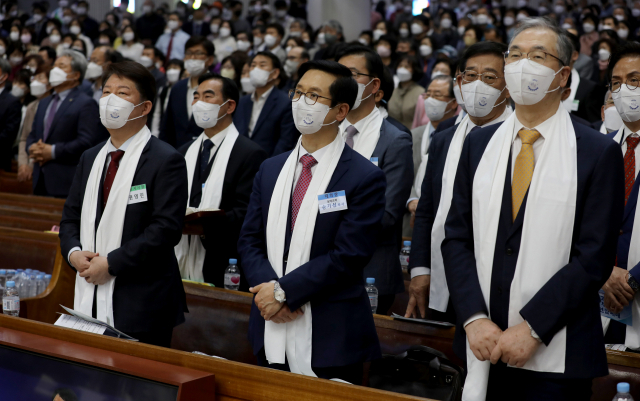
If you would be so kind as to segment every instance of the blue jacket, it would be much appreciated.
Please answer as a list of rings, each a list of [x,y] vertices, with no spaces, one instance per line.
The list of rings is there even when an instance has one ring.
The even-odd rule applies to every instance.
[[[177,82],[172,88],[169,97],[167,107],[162,117],[159,139],[161,139],[178,149],[187,143],[198,137],[202,133],[203,129],[197,126],[193,117],[188,115],[187,102],[187,90],[189,90],[189,78]]]
[[[254,180],[253,190],[238,245],[241,261],[249,285],[254,286],[277,279],[286,294],[287,304],[291,310],[296,310],[307,302],[311,302],[313,316],[312,367],[342,366],[379,358],[381,353],[362,274],[363,270],[375,251],[384,211],[385,176],[381,171],[346,145],[327,188],[327,192],[345,190],[348,210],[318,214],[310,254],[310,261],[279,279],[268,260],[265,238],[269,207],[276,182],[290,152],[265,160]],[[265,321],[253,303],[250,317],[249,336],[255,355],[264,347],[264,331]],[[285,240],[285,255],[287,255],[291,233],[288,227]]]
[[[266,101],[254,128],[251,139],[258,144],[270,155],[275,156],[293,149],[296,145],[298,139],[300,135],[294,124],[292,113],[291,103],[287,94],[274,87]],[[249,137],[249,123],[251,118],[253,107],[252,95],[244,95],[240,100],[234,115],[234,123],[240,135]]]
[[[567,327],[565,374],[526,372],[533,377],[546,378],[590,378],[606,375],[608,371],[599,307],[598,291],[611,275],[624,204],[623,160],[619,146],[598,132],[574,122],[577,145],[577,191],[575,221],[569,263],[558,271],[519,312],[546,345],[561,328]],[[508,326],[509,295],[521,244],[522,228],[527,199],[524,200],[516,220],[512,223],[511,163],[508,163],[496,242],[491,283],[490,310],[485,303],[479,284],[474,253],[472,213],[472,186],[475,172],[486,147],[499,124],[471,133],[465,140],[455,181],[452,205],[445,226],[446,237],[442,246],[447,281],[458,319],[453,348],[459,356],[465,360],[465,332],[461,324],[478,312],[490,313],[491,319],[504,331]]]

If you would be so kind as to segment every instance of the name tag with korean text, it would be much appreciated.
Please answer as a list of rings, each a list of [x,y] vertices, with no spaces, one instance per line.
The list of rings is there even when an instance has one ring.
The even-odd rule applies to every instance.
[[[348,210],[346,198],[345,191],[337,191],[339,192],[334,192],[318,195],[318,201],[319,213],[322,214],[337,211]]]
[[[378,166],[378,157],[371,157],[370,160],[375,166]]]
[[[600,310],[601,316],[611,319],[630,326],[633,324],[632,317],[632,308],[633,302],[629,303],[629,305],[625,306],[621,312],[616,314],[608,310],[604,305],[604,299],[605,295],[603,290],[601,289],[599,290],[600,302]]]
[[[128,202],[127,204],[133,204],[142,202],[146,202],[148,200],[146,188],[146,184],[141,184],[143,185],[132,186],[130,192]]]

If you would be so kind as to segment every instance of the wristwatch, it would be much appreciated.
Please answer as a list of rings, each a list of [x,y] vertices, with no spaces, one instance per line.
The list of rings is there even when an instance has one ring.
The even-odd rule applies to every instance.
[[[280,286],[280,284],[276,281],[274,284],[274,297],[277,302],[282,303],[286,301],[286,297],[285,292]]]
[[[539,342],[543,342],[542,341],[541,339],[533,329],[529,323],[530,322],[525,321],[530,329],[530,332],[531,336]]]
[[[635,292],[633,293],[637,293],[639,290],[640,292],[640,286],[633,276],[630,275],[630,273],[627,273],[627,277],[626,279],[628,284],[632,289]]]

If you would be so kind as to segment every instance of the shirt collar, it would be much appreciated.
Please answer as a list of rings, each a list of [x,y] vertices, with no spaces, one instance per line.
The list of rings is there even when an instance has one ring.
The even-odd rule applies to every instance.
[[[627,137],[634,136],[639,136],[637,132],[632,132],[627,126],[623,124],[623,127],[620,129],[623,129],[623,132],[622,143],[625,143]]]
[[[133,140],[138,134],[135,134],[126,141],[119,147],[121,148],[115,148],[110,138],[108,142],[108,153],[110,153],[114,151],[119,150],[126,152],[127,149]]]
[[[514,141],[520,129],[524,128],[527,129],[534,129],[538,131],[543,139],[546,139],[551,133],[551,128],[553,124],[557,119],[557,112],[555,114],[542,123],[535,127],[526,127],[521,123],[516,114],[515,119],[515,127],[513,135],[513,139]],[[561,103],[558,107],[563,107]]]
[[[505,109],[501,115],[495,119],[479,127],[484,128],[490,126],[494,124],[500,123],[505,121],[510,115],[512,113],[511,108],[508,104],[505,108]],[[468,120],[468,129],[470,130],[476,126],[471,119],[470,117]]]
[[[352,125],[357,129],[358,133],[363,133],[364,130],[368,125],[370,121],[378,117],[380,114],[379,110],[375,106],[371,113],[361,120],[354,124],[351,123],[345,118],[343,126],[343,133],[346,133],[347,128]]]
[[[261,96],[260,99],[256,99],[256,95],[255,91],[251,98],[254,102],[265,99],[269,96],[275,87],[275,85],[274,85]]]
[[[206,134],[204,140],[209,140],[214,144],[214,148],[215,148],[219,147],[227,135],[230,129],[233,125],[233,123],[232,122],[229,126],[217,134],[210,138],[206,137]]]
[[[60,93],[56,92],[60,99],[60,101],[63,101],[69,94],[72,89],[74,89],[75,88],[71,88],[61,92]]]
[[[298,153],[298,162],[300,162],[301,157],[307,154],[308,154],[313,157],[317,162],[317,164],[319,164],[323,156],[326,152],[330,144],[327,145],[322,148],[317,150],[313,153],[308,153],[302,144],[300,144],[300,149]]]

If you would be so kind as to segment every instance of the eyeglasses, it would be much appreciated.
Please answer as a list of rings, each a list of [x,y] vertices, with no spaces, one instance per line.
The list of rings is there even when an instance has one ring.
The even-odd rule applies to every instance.
[[[631,77],[626,80],[626,82],[624,82],[629,90],[633,90],[637,89],[640,84],[640,78],[638,77]],[[617,93],[621,89],[623,82],[618,80],[612,80],[609,84],[608,86],[612,93]]]
[[[461,74],[463,81],[468,82],[473,82],[480,78],[485,84],[492,86],[496,83],[498,79],[502,78],[491,72],[479,73],[475,71],[471,70],[466,70]]]
[[[367,74],[361,73],[355,70],[351,70],[352,75],[355,79],[356,78],[361,75],[373,78],[371,75]]]
[[[305,103],[310,106],[315,105],[319,98],[323,98],[331,101],[332,99],[327,97],[321,96],[313,92],[309,92],[305,93],[299,90],[290,89],[288,93],[289,99],[293,102],[298,101],[303,94],[305,98]]]
[[[504,59],[507,64],[516,62],[521,60],[526,54],[526,58],[530,60],[539,64],[544,64],[547,60],[547,56],[550,56],[554,58],[559,61],[562,66],[566,66],[563,61],[557,57],[547,52],[540,50],[536,50],[526,53],[519,50],[510,50],[504,53]]]

